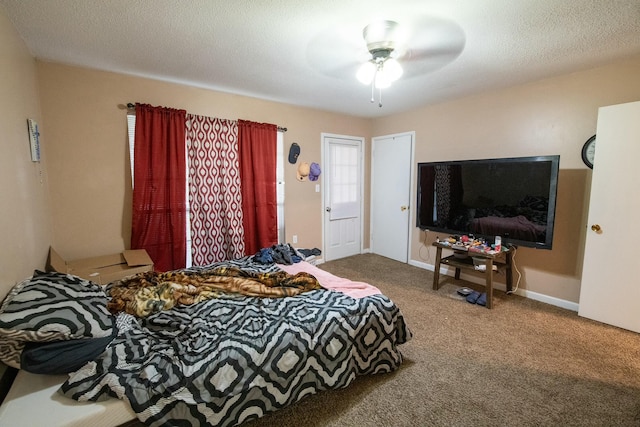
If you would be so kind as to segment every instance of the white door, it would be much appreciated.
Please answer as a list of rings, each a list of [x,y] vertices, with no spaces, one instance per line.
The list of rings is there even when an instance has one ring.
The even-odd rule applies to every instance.
[[[411,209],[411,178],[413,174],[413,156],[414,132],[373,138],[372,151],[372,179],[371,242],[372,252],[402,262],[408,262]]]
[[[323,134],[323,158],[324,170],[322,175],[324,184],[324,249],[323,254],[326,261],[345,257],[361,253],[362,249],[361,237],[362,233],[362,154],[363,138],[352,137]]]
[[[640,289],[634,268],[639,261],[634,246],[640,239],[640,230],[637,226],[637,220],[640,210],[640,197],[638,191],[640,184],[640,168],[637,160],[640,155],[640,102],[624,104],[599,108],[596,138],[596,150],[593,170],[584,259],[579,306],[579,315],[636,332],[640,332]]]

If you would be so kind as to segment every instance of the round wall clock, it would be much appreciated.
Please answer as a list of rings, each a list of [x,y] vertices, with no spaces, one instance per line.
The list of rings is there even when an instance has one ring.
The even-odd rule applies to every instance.
[[[591,136],[584,144],[582,148],[582,154],[581,152],[583,162],[590,168],[593,169],[595,151],[596,135]]]

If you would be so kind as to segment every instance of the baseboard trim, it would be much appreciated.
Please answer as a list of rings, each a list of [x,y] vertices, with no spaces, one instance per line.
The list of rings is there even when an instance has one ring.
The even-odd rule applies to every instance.
[[[579,305],[576,303],[536,292],[525,290],[527,289],[517,289],[514,293],[520,296],[552,305],[577,312]],[[414,266],[434,272],[436,266],[421,261],[409,260],[408,264]],[[465,274],[463,271],[460,278],[476,284],[484,285],[484,280],[476,276]],[[441,267],[440,274],[444,274],[453,277],[456,269],[447,267]],[[494,286],[497,290],[506,291],[506,285],[498,282]]]
[[[519,290],[522,292],[516,292],[516,294],[535,300],[566,309],[576,312],[578,312],[579,304],[571,301],[561,299],[543,294],[531,291],[523,290]]]

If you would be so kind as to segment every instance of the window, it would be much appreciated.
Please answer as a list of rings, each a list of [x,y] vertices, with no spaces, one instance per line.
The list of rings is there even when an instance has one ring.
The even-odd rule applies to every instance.
[[[330,216],[331,220],[342,219],[356,217],[360,215],[360,201],[359,190],[360,186],[359,177],[359,147],[357,144],[345,143],[334,143],[330,145],[328,155],[330,160],[331,170],[328,172],[331,174],[330,207],[331,207]]]
[[[278,243],[285,243],[286,239],[285,235],[284,218],[284,199],[285,193],[284,170],[284,161],[285,155],[284,150],[283,131],[277,131],[277,154],[276,177],[277,207]],[[130,161],[132,188],[134,180],[134,157],[135,135],[135,128],[136,118],[135,114],[127,114],[127,121]],[[191,247],[191,232],[190,221],[186,223],[187,243],[186,267],[192,266]],[[186,194],[189,194],[188,184],[189,185],[188,178],[189,164],[187,164]],[[190,213],[188,196],[186,201],[187,215],[191,214]],[[187,152],[186,158],[189,163],[189,157]]]

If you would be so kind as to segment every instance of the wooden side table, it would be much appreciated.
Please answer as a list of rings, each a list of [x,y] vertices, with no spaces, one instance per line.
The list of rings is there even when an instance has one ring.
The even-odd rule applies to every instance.
[[[485,265],[486,297],[486,307],[490,310],[493,306],[493,282],[494,264],[496,267],[496,271],[505,271],[506,275],[506,287],[508,293],[512,291],[512,275],[513,251],[505,248],[499,253],[493,254],[465,249],[452,248],[452,245],[439,242],[432,243],[436,248],[436,259],[434,269],[433,289],[438,291],[439,287],[440,268],[442,264],[451,266],[455,268],[455,279],[459,279],[461,269],[472,270],[478,272],[482,272],[476,269],[472,257],[482,258]],[[442,258],[442,249],[454,250],[458,253],[467,253],[468,257],[457,257],[453,255]]]

